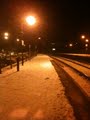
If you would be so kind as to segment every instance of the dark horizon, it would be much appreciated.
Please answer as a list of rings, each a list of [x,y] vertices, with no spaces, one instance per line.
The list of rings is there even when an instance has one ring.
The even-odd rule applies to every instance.
[[[41,0],[43,1],[37,0],[32,1],[26,0],[18,0],[20,1],[13,0],[13,3],[12,0],[2,0],[0,6],[0,31],[1,33],[5,31],[10,31],[11,33],[16,35],[20,28],[19,28],[21,21],[22,17],[30,13],[33,13],[38,17],[39,21],[40,19],[39,24],[35,30],[33,30],[30,28],[26,26],[25,27],[25,31],[26,39],[30,39],[29,35],[33,34],[35,37],[40,36],[47,41],[51,42],[55,42],[58,44],[62,44],[62,45],[67,43],[70,42],[78,41],[80,39],[79,36],[84,33],[85,34],[90,37],[90,23],[89,10],[90,12],[89,3],[86,1],[71,1],[71,0],[67,2],[66,0],[65,0],[61,2],[59,0],[55,1],[51,1]]]

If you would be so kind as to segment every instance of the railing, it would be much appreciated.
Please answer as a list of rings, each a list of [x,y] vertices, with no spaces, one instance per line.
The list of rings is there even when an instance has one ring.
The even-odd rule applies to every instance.
[[[16,66],[16,70],[19,71],[20,69],[20,65],[21,63],[23,67],[24,63],[24,62],[28,60],[34,56],[34,53],[30,55],[26,52],[23,52],[23,55],[22,53],[12,54],[14,55],[8,54],[5,55],[1,54],[0,57],[0,74],[2,74],[2,70],[6,67],[9,67],[9,65],[11,69],[15,66]]]

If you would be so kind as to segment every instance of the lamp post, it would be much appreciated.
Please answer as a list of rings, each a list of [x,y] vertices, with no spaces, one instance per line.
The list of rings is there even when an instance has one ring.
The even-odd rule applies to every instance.
[[[85,35],[82,35],[81,37],[84,41],[85,52],[86,51],[89,49],[89,39],[87,39]]]
[[[89,40],[87,39],[84,41],[87,43],[89,43]]]
[[[7,40],[8,40],[9,34],[10,33],[6,32],[4,34],[4,39]]]
[[[0,75],[2,73],[1,68],[2,70],[2,65],[3,57],[3,53],[4,49],[2,49],[2,53],[0,57]],[[3,34],[3,38],[6,40],[8,40],[9,34],[10,33],[6,32]]]
[[[25,47],[24,40],[23,39],[24,35],[23,37],[24,33],[24,22],[22,22],[21,25],[21,41],[20,39],[21,43],[22,55],[22,66],[24,64],[23,51],[23,47]],[[33,26],[36,22],[36,18],[33,16],[27,16],[25,19],[25,21],[28,25]],[[29,48],[29,56],[30,54],[30,46],[31,48],[30,44],[28,48]],[[18,38],[17,41],[18,43]]]
[[[85,39],[85,35],[82,35],[81,38],[84,39]]]
[[[9,33],[7,32],[5,32],[3,36],[4,40],[6,40],[6,42],[9,38]]]
[[[73,47],[73,44],[71,43],[70,42],[69,47]]]
[[[25,19],[27,24],[30,26],[34,26],[36,23],[36,18],[33,16],[27,16]],[[28,49],[29,47],[29,57],[30,55],[30,50],[31,46],[30,43]]]

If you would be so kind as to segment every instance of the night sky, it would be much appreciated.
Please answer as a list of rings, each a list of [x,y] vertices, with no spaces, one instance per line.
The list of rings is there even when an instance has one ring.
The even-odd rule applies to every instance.
[[[65,42],[78,40],[79,35],[80,35],[83,33],[89,34],[90,32],[90,8],[89,4],[87,0],[82,1],[80,0],[74,0],[76,1],[70,0],[0,0],[0,31],[2,34],[2,31],[9,31],[13,33],[11,34],[16,33],[16,35],[20,28],[19,29],[23,16],[28,15],[33,13],[37,18],[38,20],[38,25],[34,27],[34,29],[29,28],[26,26],[25,25],[26,34],[30,32],[37,36],[43,36],[41,37],[45,40],[56,42],[60,44],[65,44]],[[29,35],[28,36],[29,38]]]

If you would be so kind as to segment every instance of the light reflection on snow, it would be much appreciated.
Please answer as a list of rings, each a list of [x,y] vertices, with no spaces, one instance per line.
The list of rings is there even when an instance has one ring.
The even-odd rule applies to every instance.
[[[31,118],[36,119],[43,119],[44,117],[43,111],[40,109],[39,109],[32,115],[27,116],[29,115],[27,114],[30,113],[29,109],[25,108],[18,108],[14,110],[9,114],[9,117],[15,119],[15,118],[18,119],[24,119],[28,117],[30,116]]]
[[[15,118],[25,118],[29,110],[24,108],[17,108],[19,109],[15,109],[15,110],[11,112],[10,117]]]
[[[0,114],[2,112],[2,108],[0,108]]]
[[[35,113],[34,118],[35,119],[43,119],[44,117],[42,110],[39,110]]]
[[[47,68],[52,68],[52,66],[50,62],[45,62],[41,64],[42,67]]]

